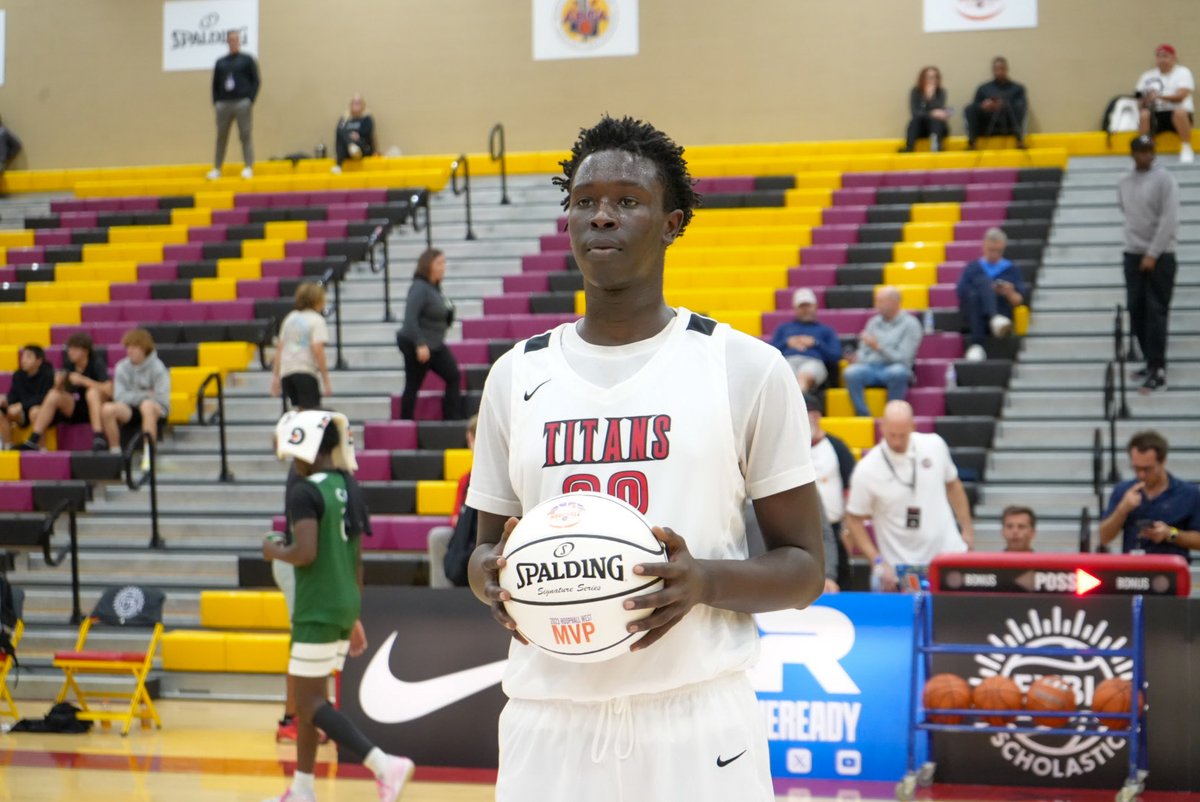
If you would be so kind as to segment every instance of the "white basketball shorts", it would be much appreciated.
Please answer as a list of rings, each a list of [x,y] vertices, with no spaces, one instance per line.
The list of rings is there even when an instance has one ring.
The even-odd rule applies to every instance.
[[[535,798],[547,802],[649,802],[653,800],[687,800],[691,802],[773,802],[766,732],[752,687],[743,673],[662,693],[589,703],[511,699],[499,717],[499,772],[496,791],[496,802],[525,802]]]
[[[290,621],[293,614],[295,593],[295,571],[294,566],[281,560],[271,560],[271,566],[273,578],[277,586],[283,594],[289,620]]]

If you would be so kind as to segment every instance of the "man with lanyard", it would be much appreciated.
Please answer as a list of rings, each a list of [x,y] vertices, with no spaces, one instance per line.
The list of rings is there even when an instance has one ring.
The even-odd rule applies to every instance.
[[[922,569],[938,554],[973,549],[974,533],[968,500],[945,441],[936,434],[916,433],[912,407],[905,401],[888,402],[881,423],[884,442],[878,444],[858,463],[852,476],[843,524],[856,548],[872,563],[872,585],[884,590],[899,590],[899,576],[910,565]],[[876,543],[872,541],[863,524],[869,518],[873,523]]]
[[[1200,548],[1200,490],[1193,483],[1182,480],[1166,470],[1168,443],[1157,431],[1143,431],[1134,435],[1126,447],[1135,478],[1117,484],[1113,489],[1106,513],[1099,526],[1101,543],[1108,544],[1121,534],[1123,552],[1175,554],[1188,558],[1190,550]]]

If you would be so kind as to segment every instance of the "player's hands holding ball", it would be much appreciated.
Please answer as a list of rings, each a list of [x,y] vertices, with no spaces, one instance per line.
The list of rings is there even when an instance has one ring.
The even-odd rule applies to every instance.
[[[663,578],[664,584],[661,590],[624,601],[624,607],[628,610],[653,609],[650,615],[627,625],[630,633],[645,631],[645,635],[629,648],[632,652],[644,649],[663,637],[696,605],[704,602],[708,588],[708,576],[703,563],[696,560],[691,554],[684,539],[669,528],[654,526],[652,531],[657,539],[662,542],[667,552],[667,562],[638,564],[633,569],[635,574]]]

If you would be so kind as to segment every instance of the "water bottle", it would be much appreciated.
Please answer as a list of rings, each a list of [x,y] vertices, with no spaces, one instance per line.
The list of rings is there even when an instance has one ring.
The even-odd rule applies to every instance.
[[[327,151],[326,145],[322,142],[316,146],[315,151],[315,158],[322,159],[326,157]]]
[[[883,558],[880,556],[875,558],[870,575],[869,585],[871,592],[879,592],[882,590],[883,564]]]
[[[952,388],[956,386],[956,373],[954,361],[951,361],[946,368],[945,377],[945,386],[948,388]]]
[[[923,315],[923,323],[924,333],[927,335],[933,333],[935,329],[934,322],[934,316],[931,310],[927,309]]]

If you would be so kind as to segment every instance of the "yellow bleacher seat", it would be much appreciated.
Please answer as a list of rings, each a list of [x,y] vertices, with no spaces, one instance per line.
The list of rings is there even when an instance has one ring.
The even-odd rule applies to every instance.
[[[278,591],[260,591],[263,607],[264,627],[271,630],[290,630],[291,626],[285,599],[283,593]]]
[[[1023,304],[1018,306],[1014,310],[1013,329],[1015,334],[1022,337],[1028,333],[1030,320],[1030,308]]]
[[[457,494],[457,482],[444,480],[419,480],[417,486],[417,515],[451,515],[455,513],[454,506]]]
[[[233,199],[234,193],[231,191],[200,191],[195,194],[195,205],[197,209],[220,210],[229,209],[233,208]]]
[[[178,393],[195,397],[200,385],[216,369],[202,366],[188,366],[186,367],[170,367],[171,386],[172,394]]]
[[[171,211],[171,220],[173,225],[181,225],[189,227],[209,227],[212,223],[212,209],[208,208],[176,208]]]
[[[225,670],[230,672],[284,674],[287,672],[290,642],[290,633],[231,633],[225,633]]]
[[[262,270],[261,259],[242,257],[240,258],[227,258],[219,259],[217,265],[217,278],[224,279],[241,279],[256,280],[262,278]]]
[[[175,630],[164,634],[162,641],[162,654],[161,663],[164,671],[226,672],[226,633],[191,630]]]
[[[853,448],[869,448],[874,445],[876,432],[874,419],[865,417],[823,417],[821,421],[821,429],[840,438],[849,446]]]
[[[19,358],[18,349],[5,344],[0,349],[0,371],[12,372],[18,369],[19,365]]]
[[[840,388],[829,388],[825,394],[826,417],[847,418],[857,417],[850,400],[848,390]],[[881,416],[886,402],[886,390],[882,388],[866,388],[865,393],[865,399],[872,416],[877,417]]]
[[[21,479],[20,468],[20,452],[12,451],[0,451],[0,481],[15,481]],[[21,442],[19,439],[14,442]]]
[[[473,455],[470,449],[445,449],[444,454],[444,465],[443,470],[444,480],[458,482],[460,477],[471,470],[473,461]]]
[[[828,207],[832,202],[832,190],[819,188],[797,188],[785,191],[785,206],[790,207],[817,207],[821,208]]]
[[[265,223],[265,239],[271,240],[294,241],[306,240],[308,236],[308,225],[306,221],[277,221]]]
[[[108,243],[115,244],[151,243],[166,244],[182,244],[188,242],[188,231],[186,227],[175,225],[152,225],[134,226],[113,226],[108,229]]]
[[[722,309],[761,312],[773,310],[775,306],[774,299],[775,291],[773,287],[757,287],[735,288],[727,287],[719,289],[686,288],[667,290],[665,294],[667,303],[672,306],[683,306],[702,313],[706,310],[718,308]]]
[[[183,393],[172,392],[167,421],[171,424],[181,424],[188,423],[196,410],[196,396]]]
[[[245,342],[203,342],[198,345],[198,366],[212,370],[216,369],[224,372],[245,370],[249,364],[255,353],[255,345]]]
[[[286,244],[283,240],[273,239],[265,239],[263,240],[247,240],[242,243],[242,256],[246,258],[253,258],[261,260],[275,260],[285,258]]]
[[[35,232],[32,230],[23,230],[12,230],[0,231],[0,246],[7,248],[19,248],[32,247],[35,243]]]
[[[192,301],[212,301],[237,300],[237,280],[232,278],[199,278],[193,280],[191,284]]]
[[[200,623],[204,628],[225,629],[258,629],[263,627],[263,603],[257,591],[227,591],[203,590],[200,596]]]
[[[762,333],[762,312],[756,310],[720,309],[718,310],[708,310],[701,313],[707,316],[728,324],[733,328],[754,337],[759,337]]]
[[[903,241],[908,242],[954,242],[954,224],[950,222],[910,222],[903,225]]]
[[[884,283],[892,285],[932,285],[937,283],[937,264],[925,262],[917,263],[910,262],[904,263],[894,263],[884,265]]]
[[[0,345],[8,345],[22,347],[27,344],[35,344],[46,348],[50,346],[50,323],[0,323]]]
[[[923,310],[929,308],[928,295],[929,286],[925,285],[902,284],[900,285],[894,285],[901,295],[901,304],[903,309],[908,310]]]
[[[961,218],[961,209],[959,203],[919,203],[913,205],[911,209],[911,220],[915,223],[941,222],[958,223]]]
[[[945,260],[945,253],[946,247],[944,242],[903,242],[895,244],[893,251],[895,262],[928,262],[939,263]]]

